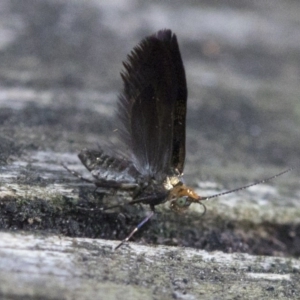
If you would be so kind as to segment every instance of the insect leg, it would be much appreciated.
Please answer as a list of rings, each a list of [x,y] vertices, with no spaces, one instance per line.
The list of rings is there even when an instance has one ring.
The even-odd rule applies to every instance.
[[[149,219],[155,214],[154,207],[153,209],[149,215],[138,224],[128,236],[115,247],[115,251],[116,250],[119,248],[131,238],[145,223],[149,221]]]

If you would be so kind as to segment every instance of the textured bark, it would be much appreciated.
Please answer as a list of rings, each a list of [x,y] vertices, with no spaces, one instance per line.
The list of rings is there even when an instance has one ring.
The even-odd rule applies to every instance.
[[[224,10],[224,1],[206,1],[196,4],[186,2],[149,2],[136,6],[129,0],[123,8],[110,1],[68,1],[2,0],[0,6],[0,81],[0,299],[171,299],[299,299],[300,212],[298,171],[300,147],[299,115],[300,33],[300,3],[291,0],[283,6],[280,1],[233,1]],[[84,175],[90,176],[76,155],[81,149],[115,144],[115,150],[122,153],[122,147],[116,139],[114,110],[121,84],[119,73],[127,54],[142,38],[162,28],[171,28],[177,35],[186,71],[189,95],[187,121],[187,154],[185,166],[185,180],[203,197],[273,175],[289,167],[295,167],[294,171],[271,182],[206,202],[207,212],[204,217],[200,206],[192,207],[187,214],[179,215],[170,212],[168,207],[159,207],[156,217],[127,245],[116,251],[112,250],[147,213],[147,207],[122,207],[116,210],[98,211],[100,207],[128,201],[125,195],[106,195],[95,193],[93,186],[74,177],[62,167],[61,162]],[[165,21],[157,28],[157,14],[165,16]]]

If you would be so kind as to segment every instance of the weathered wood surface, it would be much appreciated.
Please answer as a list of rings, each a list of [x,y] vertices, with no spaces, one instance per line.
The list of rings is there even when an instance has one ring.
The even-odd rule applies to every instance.
[[[205,251],[164,246],[156,247],[139,246],[131,244],[130,250],[125,249],[119,252],[113,252],[112,247],[116,246],[116,242],[93,239],[68,238],[55,236],[49,237],[40,237],[35,235],[0,233],[0,265],[1,293],[10,299],[125,299],[233,299],[237,297],[241,299],[297,299],[299,291],[298,287],[300,264],[299,260],[274,257],[262,257],[243,254],[225,254],[221,252],[215,252],[209,253]]]
[[[120,298],[195,299],[299,299],[300,208],[299,173],[300,133],[299,129],[300,93],[300,4],[296,1],[271,1],[233,1],[225,7],[223,1],[191,2],[147,2],[139,5],[134,1],[33,1],[2,0],[0,4],[0,222],[0,299],[116,299]],[[288,167],[296,167],[293,172],[270,183],[208,202],[206,215],[202,217],[201,206],[182,216],[174,215],[163,206],[154,220],[136,237],[136,241],[147,246],[132,243],[116,252],[112,250],[117,242],[108,239],[122,239],[146,213],[141,209],[103,212],[83,210],[78,207],[99,207],[105,199],[93,193],[93,188],[73,177],[61,167],[61,162],[87,175],[75,154],[84,147],[94,147],[105,139],[117,143],[113,118],[115,103],[121,84],[119,76],[121,62],[140,39],[162,28],[170,28],[177,34],[186,68],[189,92],[187,143],[186,181],[202,195],[209,195],[272,175]]]

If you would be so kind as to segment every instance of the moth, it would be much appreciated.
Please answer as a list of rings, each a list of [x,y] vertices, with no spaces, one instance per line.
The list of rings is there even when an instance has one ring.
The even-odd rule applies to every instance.
[[[168,202],[172,211],[180,213],[186,211],[192,203],[203,205],[205,200],[240,190],[272,179],[290,170],[290,169],[271,177],[252,184],[219,194],[206,197],[201,197],[190,187],[184,184],[182,179],[185,161],[185,148],[187,97],[187,88],[185,72],[176,36],[171,30],[165,29],[145,38],[137,45],[127,57],[127,61],[123,63],[124,70],[121,74],[123,82],[123,90],[118,100],[117,115],[122,125],[118,129],[120,141],[127,147],[128,155],[123,157],[114,156],[105,152],[100,148],[96,150],[82,150],[78,156],[82,163],[91,174],[94,180],[85,179],[79,174],[67,168],[70,172],[84,180],[94,184],[98,187],[106,189],[131,191],[132,199],[128,205],[140,203],[150,205],[151,213],[115,248],[117,249],[126,242],[154,215],[156,206],[163,203]]]

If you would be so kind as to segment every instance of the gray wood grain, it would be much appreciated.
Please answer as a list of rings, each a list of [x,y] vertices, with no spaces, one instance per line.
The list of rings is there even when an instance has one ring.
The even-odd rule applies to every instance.
[[[226,4],[222,1],[180,2],[137,2],[26,0],[1,0],[0,7],[0,290],[1,299],[211,299],[299,299],[299,277],[300,229],[299,188],[299,145],[300,4],[296,1],[271,1],[232,1]],[[122,61],[140,39],[162,28],[170,28],[177,34],[186,70],[189,90],[187,138],[186,182],[204,196],[235,188],[277,173],[289,167],[295,167],[294,171],[271,182],[207,202],[207,213],[203,217],[201,207],[193,206],[186,215],[174,215],[167,207],[159,206],[157,215],[132,242],[115,252],[112,248],[123,238],[147,213],[148,207],[124,208],[102,212],[96,208],[116,202],[127,203],[123,195],[103,195],[95,193],[92,186],[74,177],[62,167],[61,162],[86,176],[90,176],[76,157],[81,148],[113,143],[119,146],[115,130],[114,110],[121,83],[119,75]]]
[[[106,240],[57,237],[40,237],[35,235],[0,233],[0,267],[1,289],[2,295],[13,298],[23,297],[49,299],[107,299],[138,298],[151,299],[155,298],[162,299],[178,298],[183,299],[233,299],[237,297],[244,299],[297,299],[300,265],[299,260],[274,257],[257,257],[245,254],[225,254],[221,252],[208,253],[206,251],[164,246],[157,247],[139,246],[131,244],[130,249],[124,249],[118,252],[113,252],[112,247],[116,246],[116,242]]]

